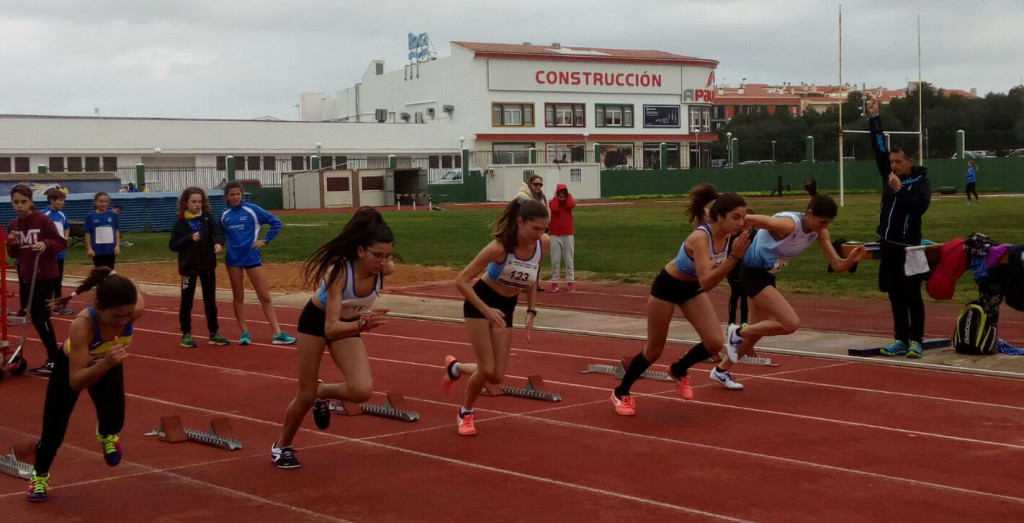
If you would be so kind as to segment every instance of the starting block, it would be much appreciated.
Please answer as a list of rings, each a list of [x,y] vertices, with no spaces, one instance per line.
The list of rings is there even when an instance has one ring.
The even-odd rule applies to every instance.
[[[157,436],[160,440],[175,443],[186,441],[191,441],[228,450],[237,450],[242,448],[241,441],[233,437],[234,433],[227,417],[220,417],[211,419],[211,428],[207,432],[183,427],[180,416],[161,417],[161,424],[152,431],[143,435],[150,436]]]
[[[328,403],[330,410],[341,415],[354,416],[364,414],[394,419],[409,422],[419,421],[420,416],[417,412],[409,410],[402,394],[397,392],[388,392],[386,396],[384,405],[377,405],[367,402],[360,404],[350,402],[336,401]]]
[[[0,456],[0,472],[15,477],[26,480],[31,478],[32,473],[34,469],[35,443],[19,443],[10,445],[8,454],[4,456]]]
[[[922,341],[922,348],[925,350],[949,347],[952,345],[950,338],[927,338]],[[880,355],[882,347],[870,347],[866,348],[860,348],[848,349],[848,355],[852,356],[871,357]]]
[[[543,390],[545,386],[542,378],[539,374],[527,377],[527,382],[525,387],[515,387],[507,385],[496,386],[490,383],[485,384],[482,394],[493,397],[506,395],[511,396],[544,401],[557,402],[562,399],[560,394]]]
[[[628,364],[632,359],[628,356],[621,359],[616,365],[596,364],[591,364],[584,370],[579,372],[582,374],[596,373],[613,375],[617,379],[621,380],[625,375],[625,370]],[[641,375],[641,378],[659,381],[671,382],[675,381],[669,375],[666,371],[658,371],[649,369]]]

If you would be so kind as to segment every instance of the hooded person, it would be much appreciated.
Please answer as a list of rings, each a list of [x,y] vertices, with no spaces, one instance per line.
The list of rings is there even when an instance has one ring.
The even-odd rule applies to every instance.
[[[575,291],[574,272],[574,221],[572,211],[576,204],[572,196],[569,192],[566,184],[558,184],[555,193],[549,204],[550,215],[551,259],[552,271],[550,292],[555,292],[559,290],[560,269],[561,261],[565,260],[565,274],[568,291]]]

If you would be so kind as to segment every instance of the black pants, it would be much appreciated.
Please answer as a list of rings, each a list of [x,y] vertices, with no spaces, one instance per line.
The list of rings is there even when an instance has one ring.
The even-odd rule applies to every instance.
[[[922,297],[921,286],[923,275],[905,276],[905,246],[882,240],[880,245],[879,289],[888,294],[893,318],[894,338],[906,342],[923,340],[925,317],[924,305]]]
[[[197,278],[200,282],[208,329],[210,334],[219,332],[218,314],[216,303],[216,271],[212,269],[202,273],[182,276],[181,289],[181,298],[179,314],[180,327],[183,334],[191,334],[191,314],[195,293]]]
[[[21,281],[19,285],[19,291],[23,302],[28,306],[32,324],[35,328],[46,350],[48,360],[53,361],[59,351],[53,326],[51,322],[51,311],[46,302],[54,295],[54,289],[58,284],[58,279],[49,280],[37,280],[31,304],[28,304],[31,282]]]
[[[97,254],[93,257],[94,267],[102,267],[104,266],[113,269],[115,264],[116,259],[116,255],[112,254],[104,255]]]
[[[976,200],[980,200],[976,191],[976,182],[971,182],[966,184],[966,193],[968,201],[972,200],[971,199],[971,195],[973,194]]]
[[[48,383],[44,406],[42,433],[36,447],[35,469],[38,474],[48,474],[51,465],[64,439],[70,418],[80,393],[71,388],[69,376],[69,359],[61,350],[54,362],[54,369]],[[112,368],[91,386],[87,390],[94,403],[98,421],[97,432],[102,435],[116,435],[123,429],[125,414],[125,404],[123,366],[119,365]]]

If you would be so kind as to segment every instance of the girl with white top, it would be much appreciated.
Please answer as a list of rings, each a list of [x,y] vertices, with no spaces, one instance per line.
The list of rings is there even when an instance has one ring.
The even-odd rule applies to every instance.
[[[723,348],[723,338],[721,327],[710,300],[706,293],[718,285],[739,262],[750,243],[749,235],[742,231],[746,214],[746,205],[744,199],[734,193],[719,194],[712,185],[698,185],[690,191],[690,203],[686,210],[689,220],[697,226],[681,245],[675,259],[667,263],[652,284],[647,306],[648,337],[643,350],[632,359],[619,386],[612,393],[611,400],[616,413],[625,416],[635,415],[636,403],[629,391],[635,382],[662,355],[674,311],[678,307],[702,340],[669,368],[669,375],[676,381],[678,392],[683,399],[693,399],[693,391],[687,375],[689,367],[705,360]],[[710,210],[704,209],[711,202]]]
[[[816,241],[828,262],[836,274],[846,272],[867,254],[864,245],[857,246],[845,260],[833,248],[828,228],[838,212],[835,201],[829,196],[817,193],[816,181],[812,179],[804,187],[812,197],[804,213],[792,212],[780,212],[771,217],[755,215],[746,216],[747,222],[759,228],[743,259],[740,277],[740,286],[751,302],[750,325],[745,327],[730,324],[727,335],[727,358],[712,370],[711,378],[731,389],[743,388],[729,376],[728,369],[763,337],[790,334],[800,327],[800,319],[791,306],[776,288],[776,273],[788,263],[788,259],[799,254]]]
[[[508,204],[494,225],[493,239],[457,277],[456,286],[465,298],[464,315],[477,363],[461,363],[452,356],[446,356],[442,390],[449,392],[461,374],[470,374],[464,401],[458,419],[458,434],[465,436],[475,435],[473,407],[486,383],[499,384],[503,381],[508,360],[511,337],[512,318],[520,293],[527,292],[526,332],[528,341],[537,312],[534,308],[541,261],[550,247],[550,239],[546,233],[550,220],[547,206],[539,200],[525,200],[517,198]],[[472,280],[486,270],[474,284]]]
[[[306,413],[313,407],[315,424],[322,430],[329,428],[331,413],[326,399],[336,399],[356,403],[366,402],[372,394],[372,379],[368,356],[360,335],[386,322],[387,309],[371,309],[383,285],[383,276],[393,273],[393,233],[378,211],[371,207],[362,207],[353,215],[340,234],[317,249],[303,265],[302,273],[308,282],[320,285],[303,310],[298,321],[298,391],[288,408],[280,436],[272,446],[272,460],[279,468],[296,468],[300,466],[291,443]],[[318,381],[320,363],[325,346],[347,381],[337,384],[328,384]]]

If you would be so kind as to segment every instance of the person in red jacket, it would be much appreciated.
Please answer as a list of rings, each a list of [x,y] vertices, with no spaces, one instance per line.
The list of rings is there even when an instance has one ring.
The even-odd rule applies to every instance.
[[[575,291],[574,272],[574,222],[572,211],[576,204],[565,184],[558,184],[555,193],[555,197],[550,200],[549,205],[551,216],[550,226],[552,271],[550,293],[559,291],[560,266],[563,256],[565,263],[565,273],[568,291]]]
[[[25,185],[16,185],[10,190],[12,205],[17,216],[8,226],[7,253],[18,260],[19,267],[20,293],[27,296],[30,292],[37,255],[38,261],[35,277],[35,288],[28,305],[30,318],[47,352],[47,363],[31,372],[48,377],[51,373],[58,351],[55,333],[50,319],[51,311],[46,302],[56,293],[60,280],[56,255],[66,249],[68,243],[49,217],[34,208],[32,189]]]

